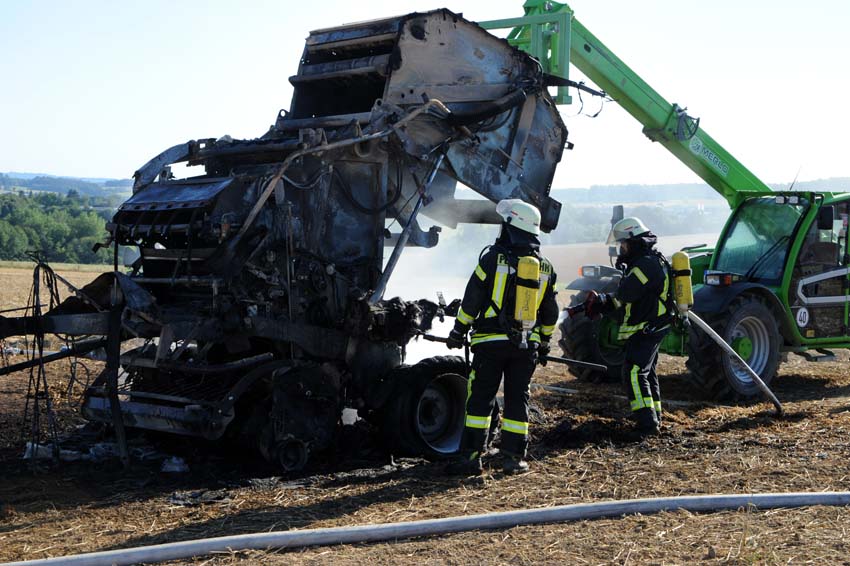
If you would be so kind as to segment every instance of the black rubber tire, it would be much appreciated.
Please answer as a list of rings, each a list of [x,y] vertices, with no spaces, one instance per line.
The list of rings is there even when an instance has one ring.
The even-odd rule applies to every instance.
[[[624,355],[623,349],[609,349],[600,347],[599,334],[604,319],[594,320],[589,319],[583,314],[578,314],[573,317],[566,317],[560,326],[561,338],[559,342],[565,358],[605,365],[608,369],[605,373],[585,368],[570,367],[570,371],[578,378],[582,380],[593,381],[616,382],[620,379]]]
[[[744,295],[736,298],[722,313],[699,315],[730,345],[736,337],[745,336],[754,341],[753,354],[746,360],[766,384],[770,383],[776,374],[780,361],[780,335],[776,317],[770,307],[756,295]],[[718,401],[728,401],[745,400],[763,395],[761,391],[749,375],[741,368],[736,368],[731,359],[706,333],[691,325],[687,347],[688,357],[686,364],[694,380],[708,398]]]
[[[439,356],[423,360],[412,366],[404,366],[397,369],[392,379],[395,383],[394,393],[390,401],[382,411],[381,427],[385,443],[394,454],[410,456],[422,456],[432,459],[446,458],[458,452],[464,426],[467,389],[466,363],[462,358],[454,356]],[[499,424],[497,404],[491,426],[491,434]]]

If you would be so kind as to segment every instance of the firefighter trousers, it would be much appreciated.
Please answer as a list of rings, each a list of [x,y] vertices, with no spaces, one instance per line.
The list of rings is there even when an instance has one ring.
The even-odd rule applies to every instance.
[[[622,378],[632,413],[638,424],[638,428],[647,430],[655,428],[660,424],[662,408],[659,380],[656,372],[660,343],[670,329],[665,329],[652,333],[636,333],[626,341],[624,361],[622,369]]]
[[[507,455],[521,459],[525,457],[528,441],[528,407],[530,396],[530,381],[535,368],[534,350],[521,349],[510,342],[501,340],[477,345],[473,349],[474,356],[468,383],[465,426],[461,446],[461,453],[470,458],[476,457],[485,451],[496,395],[504,376],[504,410],[501,423],[502,427],[501,451]]]

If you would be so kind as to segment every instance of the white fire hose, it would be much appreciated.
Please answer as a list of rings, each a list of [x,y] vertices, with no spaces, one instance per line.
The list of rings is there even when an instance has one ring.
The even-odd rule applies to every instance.
[[[707,495],[608,501],[438,519],[357,526],[256,533],[186,541],[143,547],[131,548],[20,562],[6,563],[1,566],[117,566],[168,561],[201,556],[217,552],[236,552],[250,550],[265,550],[326,545],[353,544],[439,535],[483,529],[501,529],[529,525],[615,517],[634,514],[651,514],[666,511],[713,512],[755,508],[761,510],[819,505],[850,506],[850,492],[793,493],[739,494]]]
[[[739,362],[746,370],[752,378],[755,383],[774,405],[780,417],[783,413],[783,408],[780,402],[769,388],[759,376],[741,357],[732,347],[728,344],[704,321],[690,310],[687,313],[688,320],[695,324],[701,329],[727,353]]]

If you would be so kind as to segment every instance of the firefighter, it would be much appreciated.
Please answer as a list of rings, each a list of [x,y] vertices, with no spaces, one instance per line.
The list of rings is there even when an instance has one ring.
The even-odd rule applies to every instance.
[[[613,225],[607,241],[608,245],[620,244],[616,266],[623,271],[616,293],[609,295],[591,291],[585,303],[586,314],[592,319],[613,308],[622,308],[624,312],[618,338],[626,342],[622,376],[639,436],[659,434],[662,412],[659,382],[656,370],[660,343],[668,332],[674,311],[670,299],[670,266],[662,254],[655,249],[657,238],[639,218],[623,218]]]
[[[447,467],[450,474],[475,475],[482,473],[481,455],[485,451],[496,395],[504,376],[504,405],[501,448],[504,472],[508,474],[523,473],[529,469],[525,460],[528,442],[528,406],[530,395],[530,380],[537,363],[544,365],[559,313],[555,298],[556,275],[550,262],[540,255],[539,228],[541,214],[536,207],[517,199],[508,199],[498,202],[497,211],[503,219],[500,233],[494,244],[483,250],[478,264],[470,278],[453,329],[448,336],[448,348],[460,348],[464,343],[468,330],[472,330],[469,342],[474,355],[469,378],[464,429],[458,458]],[[517,320],[516,314],[524,303],[530,315]]]

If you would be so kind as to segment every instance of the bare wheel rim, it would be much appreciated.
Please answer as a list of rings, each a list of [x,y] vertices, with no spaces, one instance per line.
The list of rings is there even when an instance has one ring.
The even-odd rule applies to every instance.
[[[432,380],[425,388],[417,403],[416,418],[416,432],[429,447],[436,452],[446,454],[454,453],[458,450],[464,425],[466,386],[466,380],[457,374],[443,374]]]
[[[740,320],[729,335],[729,344],[740,338],[749,339],[752,344],[752,354],[745,360],[752,370],[759,375],[763,373],[768,363],[770,356],[770,336],[766,325],[761,319],[755,316],[747,316]],[[744,367],[736,359],[730,359],[730,368],[736,380],[747,385],[754,385],[752,378]]]

